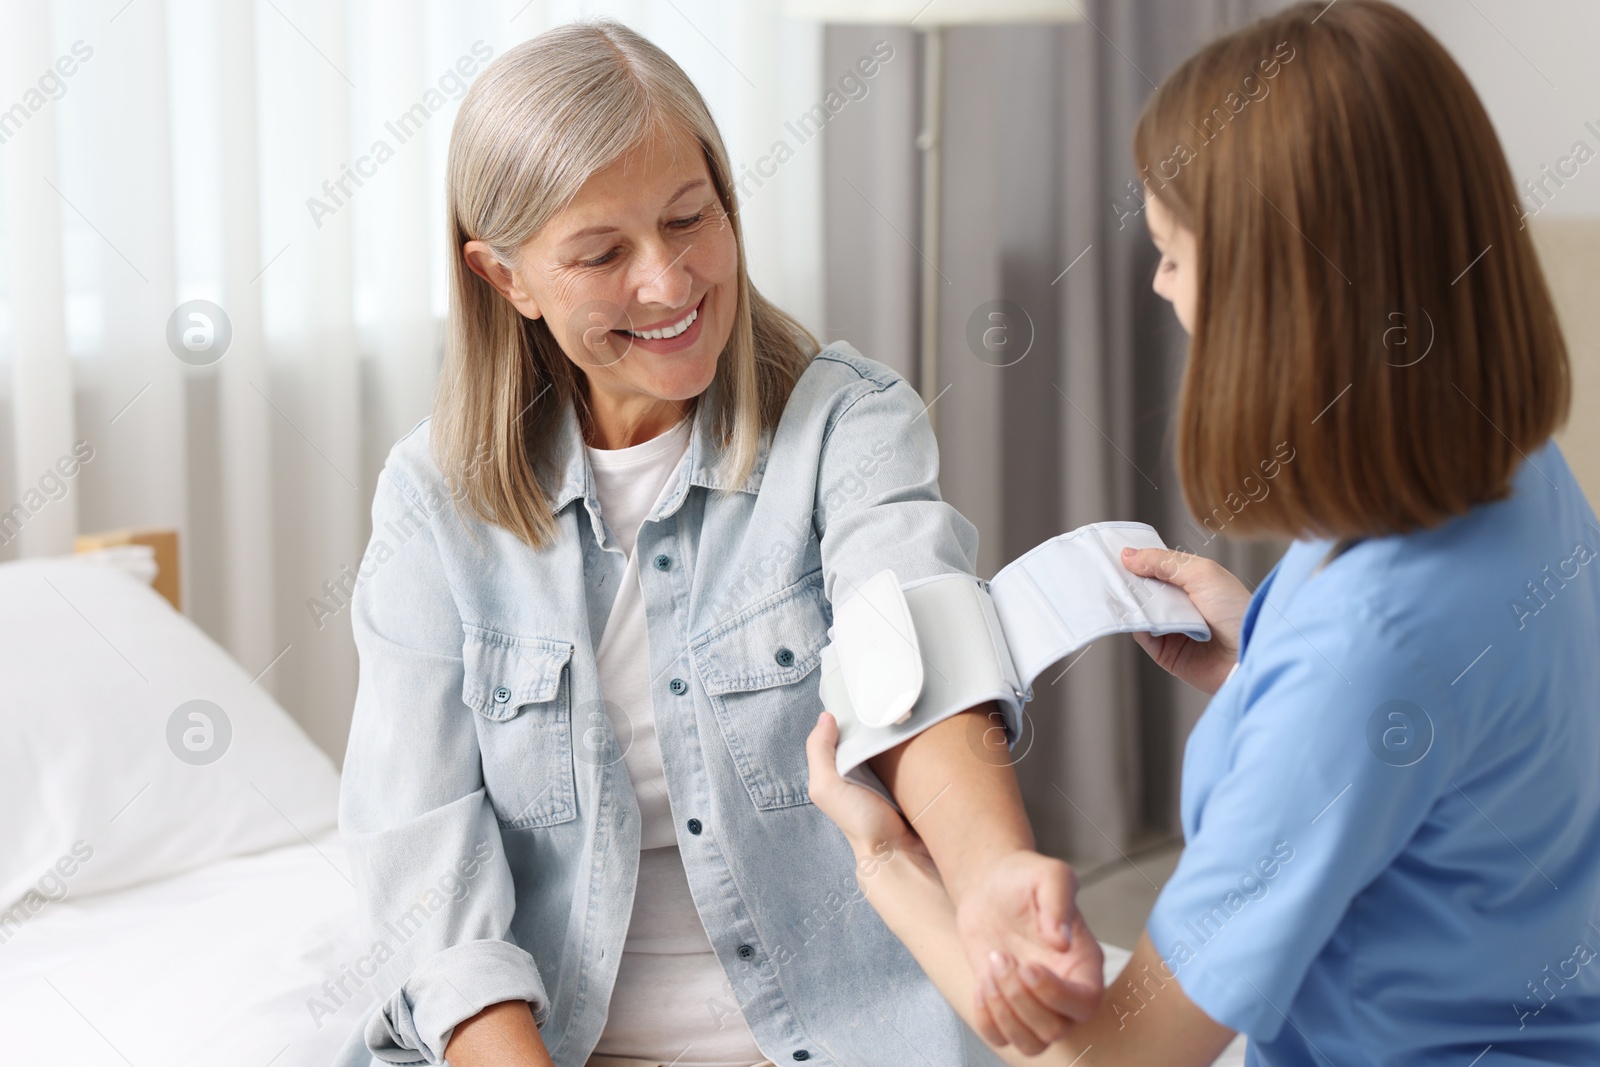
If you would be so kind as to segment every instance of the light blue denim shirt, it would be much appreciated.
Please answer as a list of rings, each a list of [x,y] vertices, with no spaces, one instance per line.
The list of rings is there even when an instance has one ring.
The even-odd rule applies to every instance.
[[[461,519],[429,451],[426,421],[395,445],[376,487],[371,538],[353,604],[360,679],[343,781],[340,819],[374,946],[365,967],[381,1001],[339,1063],[439,1063],[454,1026],[491,1003],[528,1000],[556,1064],[581,1067],[600,1038],[630,916],[640,852],[639,808],[599,691],[595,654],[626,560],[600,512],[575,413],[564,412],[562,464],[549,498],[558,521],[555,542],[537,552],[504,529]],[[654,713],[679,847],[697,907],[732,988],[731,1002],[707,1004],[707,1029],[741,1010],[764,1053],[779,1064],[964,1066],[962,1023],[862,896],[846,839],[808,799],[805,739],[820,713],[818,666],[835,599],[889,566],[903,580],[974,571],[977,531],[938,495],[936,444],[918,394],[892,370],[836,343],[820,352],[799,380],[751,475],[739,485],[723,480],[705,401],[698,406],[687,456],[637,535]],[[910,721],[906,737],[932,723]]]

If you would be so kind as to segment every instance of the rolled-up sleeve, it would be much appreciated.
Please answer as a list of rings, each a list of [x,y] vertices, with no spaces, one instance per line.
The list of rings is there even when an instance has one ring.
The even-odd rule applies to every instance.
[[[365,1032],[371,1054],[388,1063],[441,1063],[454,1026],[491,1004],[520,999],[529,1003],[540,1026],[550,1013],[544,985],[533,957],[509,939],[516,895],[496,820],[485,793],[474,713],[463,701],[462,626],[440,558],[432,520],[450,507],[428,509],[404,477],[387,467],[379,479],[373,507],[373,533],[352,599],[352,625],[359,658],[358,690],[342,781],[339,822],[349,850],[358,897],[370,934],[370,949],[354,969],[371,971],[381,1001]]]
[[[815,511],[826,590],[830,604],[846,602],[867,579],[884,569],[892,569],[902,586],[926,578],[954,574],[974,576],[978,544],[977,528],[940,496],[938,446],[920,397],[904,379],[894,376],[878,382],[847,404],[825,437],[819,470]],[[886,739],[899,743],[966,709],[952,706],[930,714],[920,709],[901,724],[873,731],[884,736],[872,747],[880,752]],[[1007,732],[1013,744],[1021,732],[1020,710],[1007,708]],[[992,650],[974,649],[974,654],[993,655]]]

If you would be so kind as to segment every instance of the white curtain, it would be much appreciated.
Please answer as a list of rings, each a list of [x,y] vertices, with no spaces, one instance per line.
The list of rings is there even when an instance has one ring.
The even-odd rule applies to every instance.
[[[71,552],[73,534],[127,527],[175,527],[181,532],[185,611],[229,650],[338,759],[343,751],[356,670],[345,593],[365,544],[373,481],[390,444],[429,412],[445,305],[444,158],[457,102],[485,61],[549,27],[572,19],[614,16],[648,35],[687,69],[718,118],[737,172],[755,165],[823,95],[820,28],[782,18],[778,0],[636,0],[618,3],[412,0],[7,0],[0,73],[0,560]],[[814,141],[746,183],[742,212],[754,284],[822,333],[821,145]],[[205,320],[183,318],[201,352],[182,361],[168,343],[169,318],[194,299],[221,307],[210,326],[232,332],[225,355],[204,366]],[[88,462],[59,464],[77,448]]]

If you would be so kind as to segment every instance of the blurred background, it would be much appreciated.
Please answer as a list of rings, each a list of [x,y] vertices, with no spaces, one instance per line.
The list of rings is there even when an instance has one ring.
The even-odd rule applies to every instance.
[[[442,165],[457,102],[488,60],[560,21],[609,14],[640,29],[675,57],[705,94],[733,156],[754,283],[826,340],[843,339],[930,388],[948,498],[980,527],[982,575],[1055,534],[1098,519],[1144,519],[1172,544],[1220,558],[1253,584],[1285,546],[1232,544],[1187,516],[1170,461],[1170,425],[1186,340],[1170,310],[1148,290],[1156,256],[1145,232],[1128,144],[1133,120],[1157,82],[1213,35],[1282,5],[1272,0],[1044,0],[1016,5],[934,0],[907,15],[890,2],[784,4],[777,0],[639,0],[623,4],[507,0],[6,0],[0,82],[0,560],[71,553],[75,536],[128,528],[179,530],[184,609],[337,760],[342,758],[356,679],[347,594],[367,539],[373,483],[391,443],[430,411],[446,295]],[[1480,92],[1499,131],[1561,309],[1577,371],[1577,402],[1562,444],[1593,500],[1600,488],[1600,100],[1600,7],[1583,0],[1402,0],[1451,50]],[[1106,937],[1128,945],[1177,849],[1177,780],[1185,737],[1204,703],[1150,666],[1130,640],[1102,642],[1040,678],[1017,762],[1042,846],[1079,864],[1089,906],[1108,909]],[[83,460],[70,479],[46,476],[69,453]],[[1015,7],[1021,23],[979,25]]]

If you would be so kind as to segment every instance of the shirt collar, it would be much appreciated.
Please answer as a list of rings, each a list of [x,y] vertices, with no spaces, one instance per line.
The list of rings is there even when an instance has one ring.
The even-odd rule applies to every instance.
[[[723,451],[715,439],[714,418],[717,385],[713,383],[696,404],[687,456],[687,480],[680,475],[650,518],[671,515],[680,507],[691,486],[758,494],[770,450],[770,433],[762,432],[756,461],[749,475],[741,482],[734,482],[719,469]],[[574,405],[568,402],[561,411],[561,426],[557,435],[559,454],[556,487],[550,498],[551,513],[558,513],[575,500],[584,499],[592,513],[599,513],[592,475],[579,422]]]

